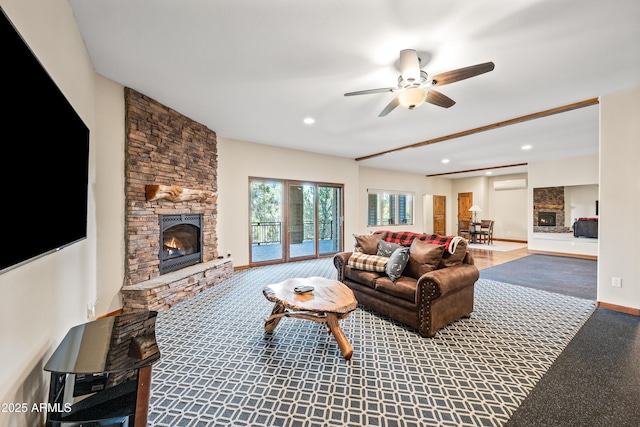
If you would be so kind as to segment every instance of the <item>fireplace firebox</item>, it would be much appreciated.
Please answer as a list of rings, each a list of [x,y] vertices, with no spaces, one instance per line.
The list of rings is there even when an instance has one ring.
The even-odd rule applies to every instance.
[[[159,215],[160,234],[159,239],[160,246],[159,253],[159,270],[161,275],[167,273],[200,263],[202,262],[202,214],[177,214],[175,215]]]
[[[556,213],[554,212],[538,212],[538,226],[544,226],[555,227],[556,225]]]

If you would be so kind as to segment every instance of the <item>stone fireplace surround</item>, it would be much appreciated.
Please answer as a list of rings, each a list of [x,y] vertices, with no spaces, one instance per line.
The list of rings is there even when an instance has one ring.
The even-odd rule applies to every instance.
[[[142,309],[163,311],[231,277],[233,270],[232,259],[218,259],[216,228],[217,222],[217,199],[148,200],[144,188],[149,185],[178,186],[192,191],[217,192],[217,144],[215,132],[144,95],[129,88],[125,88],[125,123],[126,131],[125,164],[125,281],[122,291],[124,312]],[[162,275],[159,270],[160,230],[159,217],[161,215],[186,214],[202,214],[202,263]]]
[[[556,187],[533,188],[533,232],[544,233],[566,233],[570,232],[570,228],[565,225],[565,188],[562,186]],[[539,225],[539,213],[548,214],[555,213],[555,225],[551,226]]]

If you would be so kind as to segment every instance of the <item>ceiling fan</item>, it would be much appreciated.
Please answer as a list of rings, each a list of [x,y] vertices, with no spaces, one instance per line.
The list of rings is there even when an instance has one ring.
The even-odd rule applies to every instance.
[[[405,49],[400,51],[400,74],[397,87],[373,89],[345,93],[344,96],[350,96],[368,94],[391,92],[399,94],[380,112],[379,117],[385,116],[400,105],[411,110],[426,102],[445,108],[449,108],[455,104],[454,100],[431,88],[442,86],[492,71],[495,63],[489,62],[475,65],[445,72],[430,78],[426,72],[420,69],[420,59],[415,49]]]

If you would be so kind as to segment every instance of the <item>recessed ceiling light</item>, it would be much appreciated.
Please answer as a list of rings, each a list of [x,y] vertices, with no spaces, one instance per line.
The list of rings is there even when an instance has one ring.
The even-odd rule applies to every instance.
[[[486,175],[491,175],[492,173],[492,171],[488,171],[487,170]]]
[[[308,125],[314,124],[316,120],[311,117],[306,117],[308,118],[304,118],[303,122]]]
[[[442,159],[442,160],[441,162],[446,164],[447,163],[451,162],[450,161],[449,159]]]
[[[532,146],[530,145],[524,145],[520,148],[523,150],[528,150],[532,148]]]

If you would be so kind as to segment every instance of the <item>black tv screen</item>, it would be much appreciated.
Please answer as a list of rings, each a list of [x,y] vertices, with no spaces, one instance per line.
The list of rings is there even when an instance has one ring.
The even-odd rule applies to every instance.
[[[89,130],[13,25],[1,7],[0,37],[3,62],[0,68],[0,80],[4,86],[0,100],[3,108],[0,117],[3,133],[0,161],[3,177],[2,182],[3,186],[0,216],[2,255],[0,259],[0,273],[79,241],[87,237],[88,167],[89,161]]]

